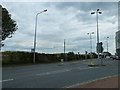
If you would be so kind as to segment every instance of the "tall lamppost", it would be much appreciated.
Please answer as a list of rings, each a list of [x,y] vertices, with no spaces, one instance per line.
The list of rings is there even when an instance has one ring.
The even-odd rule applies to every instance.
[[[47,11],[48,10],[43,10],[45,11],[42,11],[36,14],[36,20],[35,25],[35,29],[34,42],[34,54],[33,63],[35,63],[35,56],[36,44],[36,36],[37,24],[37,19],[38,15],[42,13]]]
[[[109,37],[107,35],[106,40],[106,47],[107,45],[106,49],[107,47],[107,53],[108,51],[108,39]]]
[[[95,33],[93,32],[89,33],[86,34],[90,35],[90,44],[91,54],[92,52],[92,36],[91,35]]]
[[[108,51],[108,38],[110,37],[107,37],[107,53]]]
[[[102,14],[103,13],[98,10],[100,9],[97,9],[96,12],[91,12],[91,14],[95,14],[96,13],[97,25],[97,46],[99,43],[99,36],[98,23],[98,14]],[[99,58],[99,47],[98,49],[98,60]]]
[[[64,39],[64,60],[66,60],[65,48],[65,40],[67,39]]]

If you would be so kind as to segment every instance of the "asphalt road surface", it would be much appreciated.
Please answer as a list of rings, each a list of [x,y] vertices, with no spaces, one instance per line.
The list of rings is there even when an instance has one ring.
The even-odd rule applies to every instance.
[[[0,81],[1,84],[2,82],[2,88],[68,88],[75,85],[80,84],[94,80],[101,78],[117,75],[118,75],[118,60],[112,60],[108,59],[110,60],[103,60],[103,64],[107,65],[105,66],[89,67],[88,64],[90,64],[90,60],[86,60],[70,62],[60,63],[48,64],[32,65],[26,66],[8,67],[2,69],[2,81]],[[100,64],[100,60],[94,59],[95,63],[96,64]]]

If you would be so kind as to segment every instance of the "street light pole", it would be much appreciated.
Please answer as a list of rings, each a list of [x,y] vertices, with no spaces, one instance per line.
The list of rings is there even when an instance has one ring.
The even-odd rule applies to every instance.
[[[92,36],[91,35],[95,33],[93,31],[92,33],[88,33],[86,34],[90,35],[90,42],[91,54],[92,52]]]
[[[89,33],[86,34],[90,35],[90,43],[91,55],[91,59],[92,57],[92,36],[91,35],[95,33],[93,32]]]
[[[36,44],[36,36],[37,24],[37,19],[38,15],[42,13],[48,11],[46,10],[43,11],[38,13],[37,12],[36,16],[35,29],[34,42],[34,54],[33,63],[35,63],[35,58],[36,60],[35,56]]]
[[[99,36],[98,23],[98,14],[102,14],[103,13],[99,11],[99,10],[98,8],[96,12],[91,12],[91,14],[95,14],[96,13],[97,25],[97,45],[99,42]],[[99,49],[98,51],[98,60],[99,58]]]
[[[104,37],[106,45],[105,48],[106,46],[106,52],[108,52],[108,38],[110,37],[106,36],[108,37]]]
[[[98,8],[96,12],[97,14],[96,16],[97,20],[97,43],[99,43],[99,34],[98,25]]]
[[[107,37],[107,53],[108,51],[108,38],[110,37]]]
[[[64,41],[64,61],[66,59],[65,50],[65,38]]]

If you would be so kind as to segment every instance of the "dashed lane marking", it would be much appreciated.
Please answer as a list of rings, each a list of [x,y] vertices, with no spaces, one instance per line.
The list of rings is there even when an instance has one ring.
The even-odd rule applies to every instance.
[[[15,79],[8,79],[0,81],[0,84],[2,82],[13,81]]]
[[[36,74],[38,76],[42,76],[46,75],[55,74],[66,72],[74,70],[83,70],[88,69],[97,68],[99,67],[86,67],[88,68],[84,67],[85,68],[77,67],[79,68],[75,68],[69,69],[59,70],[48,72],[47,72]]]

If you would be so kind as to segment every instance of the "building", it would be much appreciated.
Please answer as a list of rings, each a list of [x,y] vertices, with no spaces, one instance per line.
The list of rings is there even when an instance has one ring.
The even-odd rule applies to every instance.
[[[116,31],[116,54],[120,59],[120,29],[117,33]]]
[[[117,30],[115,38],[116,40],[116,54],[120,59],[120,0],[118,3],[118,32]]]

